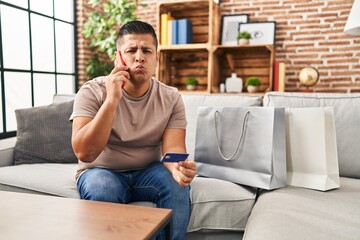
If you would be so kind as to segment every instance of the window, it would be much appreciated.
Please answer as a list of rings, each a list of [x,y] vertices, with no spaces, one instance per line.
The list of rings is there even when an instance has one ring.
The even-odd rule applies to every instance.
[[[16,122],[15,111],[16,109],[33,107],[51,104],[54,93],[76,93],[76,83],[75,30],[75,0],[10,0],[0,1],[0,122],[0,139],[16,135]]]

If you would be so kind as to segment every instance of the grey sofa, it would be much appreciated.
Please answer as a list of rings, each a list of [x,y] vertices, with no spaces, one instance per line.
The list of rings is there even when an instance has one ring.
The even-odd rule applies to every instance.
[[[263,97],[251,95],[225,94],[204,95],[200,94],[182,94],[185,105],[188,123],[186,140],[187,149],[193,159],[194,154],[197,106],[259,106],[290,107],[333,106],[335,115],[341,188],[324,192],[290,186],[272,191],[260,190],[216,179],[196,177],[191,185],[191,195],[192,211],[188,230],[187,239],[315,239],[360,239],[360,150],[358,146],[360,142],[360,94],[310,94],[269,92]],[[25,130],[21,128],[18,132],[21,136],[0,141],[0,190],[75,198],[79,198],[74,178],[76,167],[76,163],[47,162],[41,159],[32,163],[19,161],[16,152],[19,148],[19,140],[24,141],[23,135]],[[54,99],[54,105],[70,103],[74,95],[56,95]],[[29,114],[41,113],[47,115],[49,111],[59,111],[59,109],[51,109],[44,106]],[[65,154],[58,151],[58,155]],[[62,139],[66,142],[70,139]],[[61,110],[65,109],[62,105]]]

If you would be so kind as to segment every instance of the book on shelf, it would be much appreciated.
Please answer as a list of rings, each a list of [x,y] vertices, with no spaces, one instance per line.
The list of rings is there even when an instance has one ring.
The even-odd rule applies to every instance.
[[[179,21],[177,22],[178,26],[177,25],[178,33],[177,35],[178,39],[178,44],[187,44],[192,42],[192,22],[187,19],[181,19],[176,21]]]
[[[279,87],[278,85],[279,81],[279,63],[278,61],[274,61],[273,72],[273,91],[278,91]]]
[[[283,62],[278,61],[274,61],[274,65],[273,70],[274,74],[273,75],[273,91],[277,91],[284,92],[285,90],[285,63]]]
[[[173,27],[173,22],[177,20],[168,20],[167,29],[167,41],[168,45],[174,44],[173,43],[172,37],[173,32],[172,25]]]
[[[165,20],[167,22],[166,26],[166,30],[163,31],[163,27],[161,24],[161,43],[162,45],[183,44],[187,44],[192,42],[192,22],[187,19],[181,19],[177,20],[167,17],[164,16],[164,20],[162,20],[162,24]],[[164,37],[166,33],[166,40],[163,40],[163,35]]]
[[[161,19],[160,28],[160,34],[161,32],[160,40],[160,44],[163,45],[168,45],[168,21],[172,19],[171,18],[170,14],[164,13],[165,14],[161,14],[160,21]]]
[[[277,91],[284,92],[285,90],[285,70],[286,66],[284,62],[280,62],[279,67],[279,90]]]
[[[172,35],[172,39],[171,43],[174,44],[178,44],[178,20],[171,20],[172,24],[171,30],[172,29],[171,33]]]

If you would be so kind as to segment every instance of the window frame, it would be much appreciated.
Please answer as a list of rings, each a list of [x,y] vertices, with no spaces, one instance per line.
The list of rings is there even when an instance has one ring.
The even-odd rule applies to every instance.
[[[54,75],[55,79],[55,94],[58,93],[57,85],[58,79],[58,75],[62,75],[73,76],[74,80],[74,91],[77,92],[78,90],[78,70],[77,27],[77,20],[76,16],[77,8],[76,0],[72,0],[73,2],[73,21],[71,22],[60,19],[55,17],[55,0],[52,0],[53,3],[52,16],[47,15],[30,9],[31,0],[28,0],[28,8],[21,7],[11,3],[2,1],[0,0],[0,6],[4,5],[10,7],[27,12],[29,27],[29,35],[30,57],[30,70],[7,68],[4,67],[4,62],[3,43],[2,38],[3,34],[1,24],[1,10],[0,13],[0,59],[1,63],[0,68],[0,78],[2,113],[2,130],[0,133],[0,139],[10,138],[16,136],[16,131],[7,131],[6,114],[6,105],[5,76],[5,72],[30,73],[31,89],[31,106],[34,107],[35,105],[34,86],[34,74],[50,74]],[[32,37],[31,18],[31,14],[34,14],[51,19],[53,24],[54,52],[54,71],[42,71],[34,70],[33,61],[33,50]],[[74,47],[73,45],[74,55],[74,69],[73,73],[59,72],[57,68],[56,41],[56,21],[66,23],[72,25],[74,30],[73,35]]]

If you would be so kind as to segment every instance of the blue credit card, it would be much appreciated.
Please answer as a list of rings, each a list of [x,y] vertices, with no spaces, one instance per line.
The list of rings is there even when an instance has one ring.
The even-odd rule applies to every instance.
[[[190,154],[184,153],[166,153],[162,159],[161,162],[174,162],[185,161],[189,155]]]

